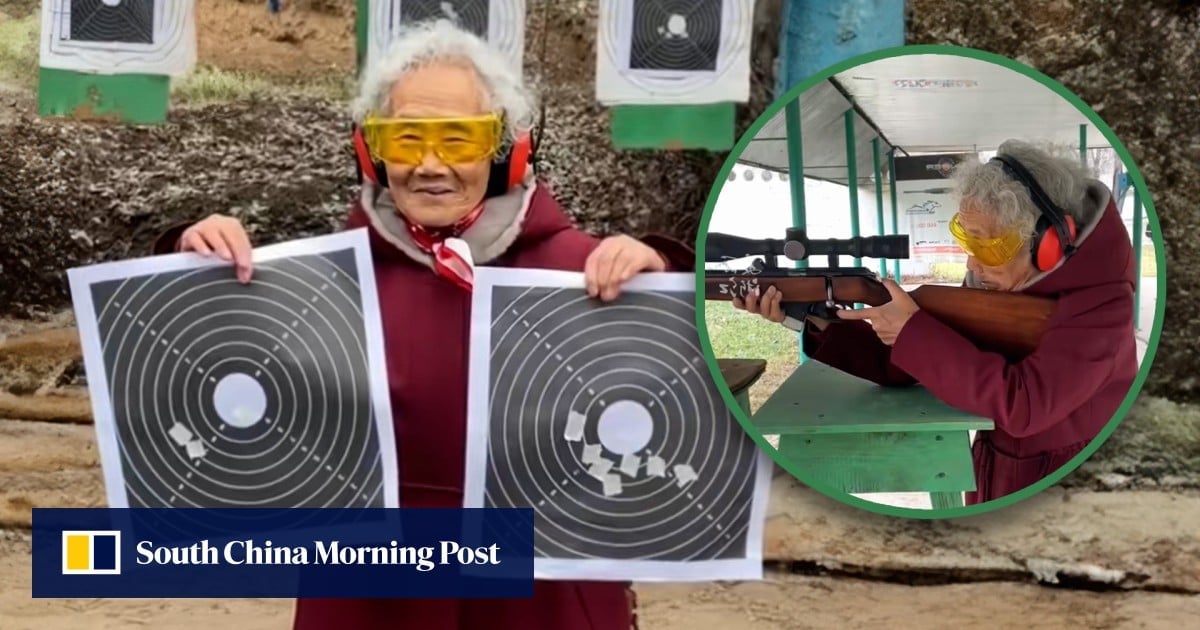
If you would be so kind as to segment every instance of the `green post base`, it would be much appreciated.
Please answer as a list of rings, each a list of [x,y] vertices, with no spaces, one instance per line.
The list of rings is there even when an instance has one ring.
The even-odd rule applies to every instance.
[[[735,104],[731,102],[706,105],[621,105],[611,108],[611,132],[614,145],[617,149],[641,149],[666,150],[697,149],[715,151],[725,151],[733,148],[736,115]]]
[[[166,121],[169,103],[170,77],[165,75],[131,74],[103,75],[48,68],[39,68],[38,110],[40,115],[87,119],[111,120],[137,124],[158,124]]]

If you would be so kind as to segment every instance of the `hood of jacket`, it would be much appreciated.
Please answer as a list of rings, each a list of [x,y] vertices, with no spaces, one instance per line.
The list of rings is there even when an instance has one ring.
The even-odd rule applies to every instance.
[[[1017,290],[1031,295],[1054,296],[1108,284],[1125,283],[1134,286],[1133,253],[1130,237],[1108,188],[1098,180],[1092,180],[1088,186],[1083,205],[1083,215],[1085,219],[1077,233],[1075,254],[1051,269],[1034,276]],[[973,275],[969,271],[964,285],[974,287],[979,286]]]

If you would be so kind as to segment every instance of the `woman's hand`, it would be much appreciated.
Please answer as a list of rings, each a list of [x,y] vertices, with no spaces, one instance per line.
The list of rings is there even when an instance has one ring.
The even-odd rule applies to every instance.
[[[762,294],[756,289],[748,294],[744,300],[740,298],[734,298],[732,302],[734,308],[758,315],[771,322],[778,323],[783,323],[787,317],[782,308],[782,292],[773,286],[769,286]],[[832,322],[812,315],[808,315],[804,319],[815,326],[819,331],[823,331]]]
[[[215,255],[225,261],[234,263],[238,281],[244,284],[249,283],[252,271],[251,255],[252,247],[247,233],[238,219],[218,214],[213,214],[187,228],[180,237],[178,248],[180,252],[193,251],[204,256]]]
[[[920,309],[912,298],[897,284],[893,280],[887,279],[882,282],[892,298],[889,302],[881,306],[856,310],[842,310],[838,312],[839,319],[848,320],[868,320],[872,328],[884,345],[893,346],[904,326],[915,313]]]
[[[657,251],[638,240],[625,235],[607,237],[593,250],[586,260],[584,271],[586,288],[589,296],[606,301],[610,301],[619,297],[621,285],[641,272],[660,272],[666,270],[666,261]]]
[[[782,292],[770,285],[762,294],[756,289],[747,294],[745,299],[734,298],[732,302],[734,307],[752,314],[757,314],[771,322],[780,323],[786,319],[781,307]]]

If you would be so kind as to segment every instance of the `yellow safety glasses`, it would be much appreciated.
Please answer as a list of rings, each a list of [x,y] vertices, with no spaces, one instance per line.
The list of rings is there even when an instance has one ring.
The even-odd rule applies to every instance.
[[[960,214],[956,213],[950,221],[949,228],[951,235],[962,249],[984,266],[995,267],[1001,266],[1013,260],[1023,248],[1027,240],[1018,232],[1014,231],[997,238],[980,238],[970,235],[963,227],[960,220]]]
[[[384,162],[418,166],[430,150],[445,164],[452,165],[478,162],[491,158],[501,145],[502,123],[498,115],[492,114],[483,116],[469,117],[425,119],[368,117],[363,124],[364,138],[373,157]]]

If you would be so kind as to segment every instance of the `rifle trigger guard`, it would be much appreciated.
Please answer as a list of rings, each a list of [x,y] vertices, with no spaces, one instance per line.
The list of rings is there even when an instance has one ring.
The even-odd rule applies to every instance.
[[[825,280],[826,296],[825,306],[831,310],[836,308],[836,304],[834,300],[832,278],[827,276],[823,279]]]

